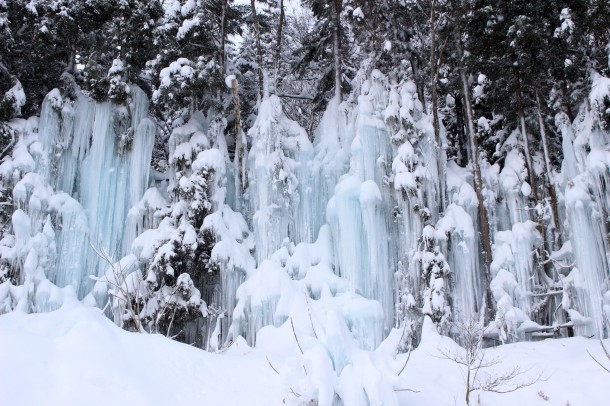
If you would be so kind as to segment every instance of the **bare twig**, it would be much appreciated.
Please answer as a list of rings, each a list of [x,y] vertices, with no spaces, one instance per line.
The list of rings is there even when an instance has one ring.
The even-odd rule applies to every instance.
[[[466,368],[464,379],[466,387],[465,396],[466,404],[470,406],[470,394],[475,391],[480,390],[497,393],[509,393],[532,385],[543,379],[542,374],[524,381],[519,381],[518,378],[529,370],[523,371],[517,366],[503,373],[499,374],[488,373],[486,378],[482,379],[479,373],[484,369],[489,368],[500,364],[501,360],[494,358],[486,358],[486,353],[482,346],[482,341],[484,334],[484,326],[478,321],[474,319],[461,323],[456,323],[455,327],[463,341],[464,353],[446,351],[440,348],[439,351],[443,358],[448,359]]]
[[[111,296],[121,301],[125,304],[128,313],[134,324],[136,330],[141,333],[142,331],[142,326],[138,315],[133,308],[130,298],[130,296],[125,276],[123,273],[119,262],[118,270],[108,253],[102,248],[96,248],[89,237],[88,243],[96,255],[108,263],[112,270],[115,280],[114,282],[110,281],[106,276],[103,281],[114,287],[120,294],[109,292]],[[121,316],[121,326],[122,324],[122,314]]]
[[[395,392],[405,391],[415,393],[420,393],[420,391],[406,388],[400,388],[398,389],[394,389]]]
[[[412,350],[412,347],[410,347],[409,350],[406,361],[405,362],[401,369],[398,373],[399,376],[402,372],[403,372],[407,365],[410,359],[411,354]]]
[[[312,328],[312,330],[316,339],[318,338],[312,318],[311,311],[309,304],[308,297],[307,293],[305,291],[305,297],[307,305],[309,317]]]
[[[590,353],[588,349],[587,352],[592,359],[602,368],[607,372],[610,373],[610,369],[606,367]],[[603,348],[603,344],[602,342],[602,346]],[[605,347],[604,350],[605,352]],[[609,358],[610,360],[610,357]]]
[[[290,320],[293,333],[295,340],[299,349],[302,355],[303,354],[304,354],[303,350],[299,342],[294,326],[293,321],[291,316]]]
[[[280,374],[277,370],[272,364],[267,355],[266,358],[270,366],[276,373],[276,374],[280,375]]]
[[[302,355],[303,354],[304,354],[303,350],[299,342],[294,326],[293,321],[291,316],[290,319],[291,325],[295,340],[299,349]],[[305,365],[303,365],[303,369],[306,375],[308,375],[307,372]]]

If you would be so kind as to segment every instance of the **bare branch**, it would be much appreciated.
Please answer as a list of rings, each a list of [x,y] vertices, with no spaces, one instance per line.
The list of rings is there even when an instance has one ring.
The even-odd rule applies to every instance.
[[[294,337],[301,354],[304,354],[303,350],[299,342],[294,326],[293,321],[291,316],[290,320]],[[303,364],[303,368],[306,375],[307,375],[307,371],[304,365]]]
[[[600,344],[607,358],[610,360],[610,355],[602,341],[600,337]]]
[[[309,317],[313,332],[316,339],[318,338],[312,318],[311,310],[309,304],[308,297],[307,293],[305,293],[305,297],[307,305]]]
[[[588,349],[587,352],[592,359],[601,367],[606,371],[609,373],[610,373],[610,369],[607,368],[598,361],[589,351]]]
[[[280,374],[277,370],[272,364],[267,355],[266,358],[270,366],[276,373],[276,374],[280,375]]]
[[[302,355],[303,354],[304,354],[303,350],[299,342],[294,326],[292,318],[290,318],[291,325],[295,340]]]
[[[405,391],[415,393],[420,393],[420,391],[406,388],[400,388],[398,389],[394,389],[395,392]]]
[[[399,375],[403,372],[407,365],[410,359],[411,354],[412,350],[412,346],[411,348],[410,346],[407,358],[405,362],[400,371],[399,371],[397,375]]]
[[[485,358],[486,353],[482,345],[482,341],[484,333],[483,325],[477,320],[473,319],[462,323],[456,323],[454,327],[462,340],[464,348],[464,353],[456,353],[444,350],[439,348],[438,351],[443,357],[465,367],[464,375],[465,385],[465,396],[466,404],[470,406],[470,394],[475,391],[480,390],[497,393],[509,393],[530,386],[543,379],[542,374],[520,382],[518,378],[529,370],[523,371],[517,366],[501,374],[490,372],[486,374],[486,378],[482,378],[480,372],[484,369],[500,364],[501,360],[497,358]]]
[[[298,95],[290,94],[281,94],[277,96],[281,98],[289,98],[294,99],[307,100],[311,101],[315,99],[314,98],[309,96]]]

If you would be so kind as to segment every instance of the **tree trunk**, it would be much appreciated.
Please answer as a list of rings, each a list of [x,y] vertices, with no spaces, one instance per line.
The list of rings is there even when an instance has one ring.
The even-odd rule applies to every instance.
[[[462,35],[460,21],[461,13],[459,13],[458,0],[452,0],[453,7],[455,11],[455,27],[454,31],[459,68],[460,78],[462,83],[463,99],[466,115],[466,123],[467,137],[469,142],[471,154],[471,160],[474,176],[474,187],[478,202],[478,212],[481,240],[485,257],[485,271],[483,276],[485,293],[484,302],[484,314],[486,323],[495,318],[495,308],[490,289],[491,276],[490,267],[492,260],[491,241],[487,209],[486,210],[483,194],[483,184],[479,162],[478,139],[477,141],[474,125],[470,91],[466,70],[463,58],[464,52],[461,39]]]
[[[440,135],[440,124],[438,112],[437,87],[438,79],[438,63],[436,47],[436,0],[430,0],[430,21],[431,29],[430,33],[431,45],[430,57],[431,73],[431,106],[433,118],[433,124],[437,154],[438,188],[440,195],[440,212],[443,212],[445,208],[445,190],[444,183],[445,175],[444,154],[442,141]]]
[[[221,27],[221,33],[220,56],[220,63],[223,69],[223,74],[226,69],[226,54],[225,50],[226,44],[226,22],[227,16],[226,18],[227,4],[228,0],[223,0],[222,4]]]
[[[240,104],[237,79],[233,78],[231,82],[231,85],[233,93],[233,99],[235,122],[235,127],[236,147],[234,160],[236,169],[236,174],[239,184],[237,190],[239,190],[239,186],[241,186],[243,191],[247,186],[247,183],[245,169],[245,160],[244,162],[245,151],[244,134],[241,125]]]
[[[515,82],[515,93],[517,105],[517,111],[519,116],[520,128],[523,140],[524,153],[529,182],[531,188],[534,205],[536,207],[538,206],[539,198],[535,171],[533,166],[532,155],[527,134],[521,85],[520,74],[518,66],[514,66],[513,71]],[[535,210],[534,212],[536,216],[535,220],[538,225],[538,230],[542,240],[540,252],[540,260],[538,266],[538,276],[542,282],[548,278],[544,265],[547,260],[547,240],[543,215]]]
[[[281,54],[282,32],[285,18],[284,9],[284,0],[279,0],[280,11],[278,25],[276,36],[276,41],[274,59],[274,90],[277,94],[278,77]]]
[[[546,177],[547,181],[553,219],[553,223],[555,231],[555,238],[556,248],[561,247],[562,243],[561,229],[558,211],[557,196],[555,186],[550,176],[552,167],[551,164],[548,143],[542,111],[540,96],[538,91],[536,91],[537,112],[544,155]]]
[[[468,151],[468,144],[465,131],[464,116],[464,111],[461,94],[458,94],[454,96],[455,98],[455,104],[454,108],[456,116],[456,123],[458,131],[457,140],[458,158],[458,162],[460,166],[465,167],[467,164],[469,152]]]
[[[341,52],[340,29],[340,16],[342,4],[342,0],[332,0],[331,9],[331,16],[333,24],[333,51],[334,57],[335,79],[335,98],[337,98],[339,102],[342,100],[342,71]]]
[[[514,66],[513,72],[515,76],[515,93],[517,105],[517,110],[519,118],[521,134],[522,134],[526,167],[528,175],[528,180],[532,190],[532,197],[537,204],[538,200],[538,194],[534,170],[532,160],[532,156],[526,130],[525,116],[524,111],[523,100],[521,88],[521,83],[518,68]]]
[[[258,97],[262,102],[264,88],[263,65],[263,57],[260,36],[260,31],[256,9],[255,0],[251,0],[251,6],[252,16],[253,22],[252,22],[254,30],[257,56],[258,71],[259,91]]]

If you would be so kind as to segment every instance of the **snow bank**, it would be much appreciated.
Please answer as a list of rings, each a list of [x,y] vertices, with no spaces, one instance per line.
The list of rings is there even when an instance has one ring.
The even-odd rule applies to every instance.
[[[452,340],[438,335],[431,323],[424,330],[421,346],[412,353],[405,367],[406,355],[373,357],[348,345],[342,348],[343,360],[333,359],[346,365],[337,379],[327,354],[318,344],[297,332],[303,351],[302,355],[289,325],[269,332],[258,348],[251,349],[239,341],[223,354],[213,354],[155,335],[129,333],[117,327],[97,309],[80,306],[66,306],[54,312],[27,315],[19,311],[0,316],[0,365],[0,388],[3,404],[29,406],[130,404],[135,406],[161,404],[186,405],[203,403],[213,405],[299,405],[311,395],[319,395],[320,405],[329,404],[330,392],[335,388],[341,393],[345,405],[424,405],[462,404],[465,392],[462,369],[441,354],[462,351]],[[500,363],[484,372],[497,375],[518,365],[524,373],[523,382],[542,374],[544,379],[527,388],[506,395],[475,391],[470,399],[480,399],[480,403],[499,406],[524,405],[604,405],[607,399],[606,389],[607,375],[587,354],[587,350],[602,363],[606,361],[598,341],[580,338],[510,344],[485,350],[486,359],[498,359]],[[329,344],[339,336],[329,331],[325,341]]]

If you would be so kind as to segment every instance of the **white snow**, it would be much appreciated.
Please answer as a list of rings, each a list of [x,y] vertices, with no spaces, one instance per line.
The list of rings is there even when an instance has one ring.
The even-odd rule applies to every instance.
[[[215,355],[168,339],[160,335],[131,334],[118,328],[97,309],[81,307],[65,308],[50,313],[26,315],[18,311],[0,317],[0,334],[2,345],[0,351],[0,377],[1,403],[7,405],[123,405],[186,405],[201,404],[218,405],[281,405],[283,396],[279,378],[269,366],[263,354],[255,353],[244,355]]]
[[[392,351],[372,356],[348,346],[343,353],[351,359],[337,379],[326,351],[301,337],[304,354],[300,353],[289,325],[279,334],[267,334],[264,345],[252,349],[239,340],[223,353],[214,354],[155,335],[131,333],[118,328],[97,309],[79,306],[65,306],[54,312],[27,315],[18,311],[0,316],[0,390],[3,404],[29,406],[130,404],[135,405],[189,405],[202,403],[212,405],[297,405],[309,396],[318,396],[320,405],[329,404],[335,388],[342,394],[345,406],[370,404],[423,406],[427,405],[464,404],[464,370],[441,354],[463,351],[452,341],[435,333],[433,325],[425,325],[421,345],[412,352],[409,362],[405,367],[406,353],[395,357]],[[480,399],[480,403],[498,406],[527,405],[603,405],[607,403],[606,383],[609,376],[587,353],[609,367],[598,340],[571,338],[511,344],[485,350],[486,359],[496,359],[501,362],[485,372],[494,376],[517,366],[525,373],[517,380],[525,382],[541,375],[542,380],[529,387],[505,395],[476,391],[470,399]],[[605,340],[606,349],[610,346],[610,340]]]

